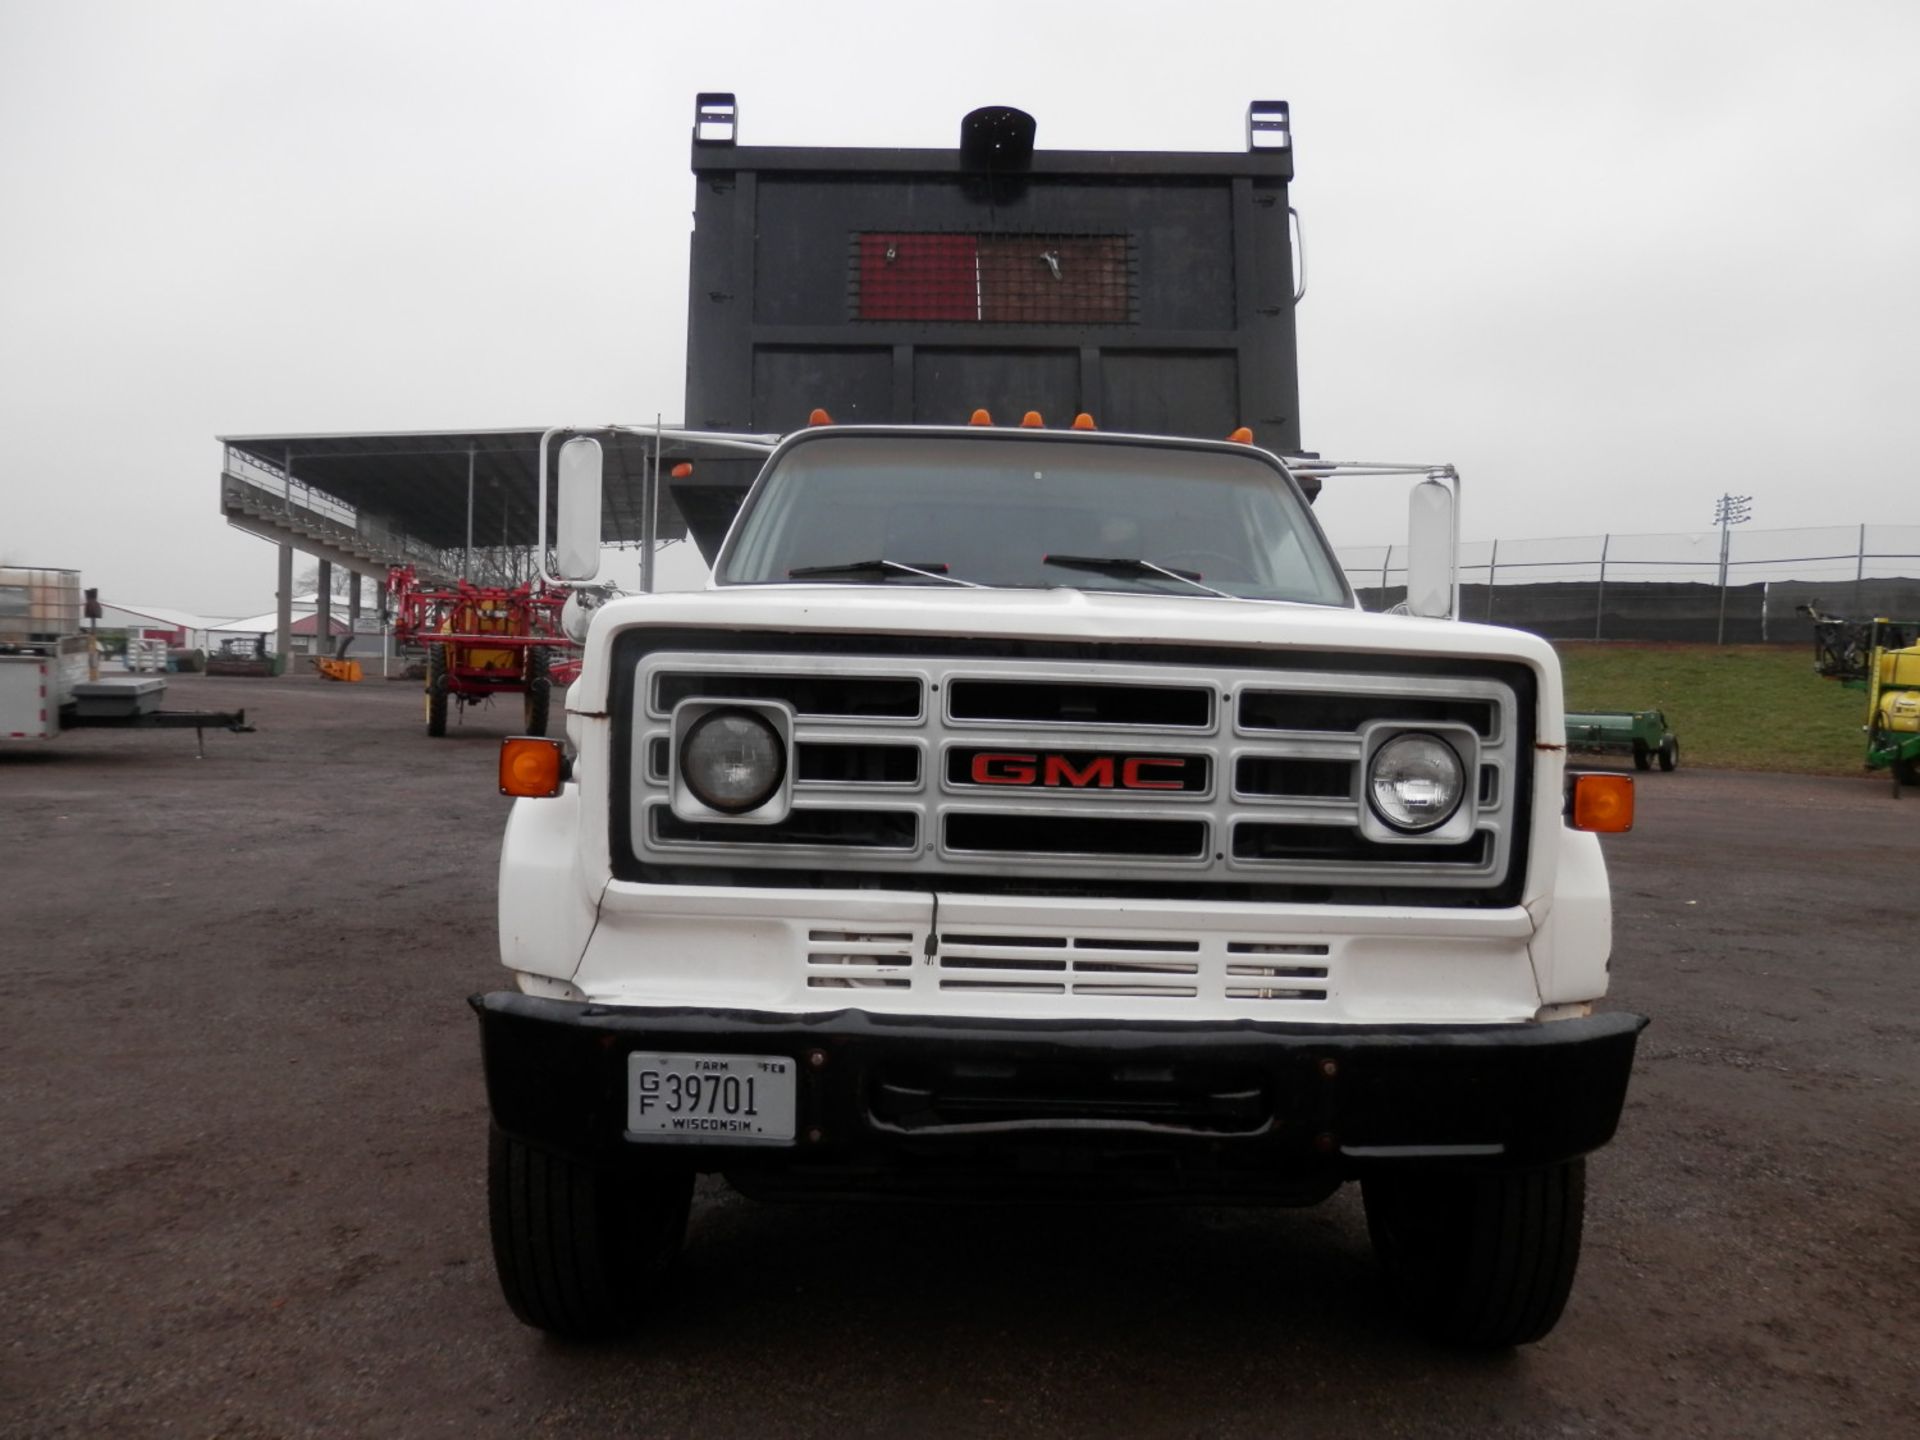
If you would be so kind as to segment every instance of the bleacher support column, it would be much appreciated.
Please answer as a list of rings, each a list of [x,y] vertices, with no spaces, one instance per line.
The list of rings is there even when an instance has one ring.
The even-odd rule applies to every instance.
[[[467,452],[466,521],[466,535],[461,579],[470,580],[472,576],[472,566],[474,511],[475,451],[470,447]]]
[[[331,654],[331,603],[332,563],[324,559],[319,562],[314,646],[309,653],[314,656]]]
[[[278,549],[276,656],[279,667],[283,672],[291,648],[293,549],[290,544],[280,544]]]
[[[350,648],[357,636],[362,606],[362,576],[358,570],[350,572],[348,627]]]
[[[385,580],[376,580],[376,611],[380,624],[382,656],[382,673],[384,678],[387,672],[387,663],[392,654],[393,646],[390,625],[390,602],[388,585]]]

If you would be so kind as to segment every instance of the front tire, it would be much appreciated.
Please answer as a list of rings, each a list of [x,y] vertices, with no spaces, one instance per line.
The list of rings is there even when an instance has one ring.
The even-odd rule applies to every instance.
[[[509,1137],[496,1126],[491,1129],[489,1156],[489,1218],[496,1271],[506,1303],[523,1323],[564,1339],[585,1340],[617,1335],[634,1323],[646,1284],[668,1269],[684,1238],[692,1194],[692,1172],[622,1171],[577,1161]]]
[[[1362,1181],[1363,1198],[1373,1249],[1411,1322],[1430,1337],[1452,1344],[1485,1349],[1503,1348],[1540,1340],[1556,1326],[1570,1292],[1580,1251],[1584,1211],[1584,1158],[1556,1165],[1509,1173],[1482,1175],[1384,1176]]]
[[[1659,765],[1662,772],[1671,773],[1677,768],[1679,757],[1679,745],[1676,737],[1669,735],[1662,739],[1658,752]]]

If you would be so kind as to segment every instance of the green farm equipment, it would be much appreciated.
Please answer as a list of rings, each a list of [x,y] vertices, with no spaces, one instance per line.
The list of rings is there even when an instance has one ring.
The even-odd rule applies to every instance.
[[[1879,618],[1858,621],[1824,615],[1811,605],[1802,608],[1815,623],[1815,672],[1868,695],[1864,727],[1867,740],[1865,762],[1868,768],[1891,771],[1896,796],[1901,786],[1920,786],[1920,642],[1920,621]]]
[[[1566,715],[1566,736],[1569,750],[1590,753],[1630,753],[1638,770],[1647,771],[1657,761],[1662,771],[1670,772],[1678,767],[1679,743],[1660,710],[1646,710],[1635,712],[1600,712]]]

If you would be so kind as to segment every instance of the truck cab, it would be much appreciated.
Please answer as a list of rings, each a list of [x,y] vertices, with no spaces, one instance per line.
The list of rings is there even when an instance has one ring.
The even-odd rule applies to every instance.
[[[1381,1256],[1422,1325],[1453,1338],[1498,1345],[1538,1338],[1559,1316],[1578,1252],[1585,1155],[1613,1132],[1641,1018],[1592,1012],[1606,985],[1611,921],[1597,835],[1570,827],[1558,666],[1550,646],[1520,631],[1360,612],[1284,461],[1249,445],[1027,429],[818,426],[781,443],[748,498],[707,592],[618,598],[595,612],[567,713],[572,773],[553,795],[516,803],[502,850],[500,940],[515,986],[477,999],[493,1115],[493,1227],[503,1286],[522,1319],[565,1334],[618,1327],[684,1229],[692,1177],[711,1172],[767,1198],[930,1195],[1315,1203],[1357,1179]]]

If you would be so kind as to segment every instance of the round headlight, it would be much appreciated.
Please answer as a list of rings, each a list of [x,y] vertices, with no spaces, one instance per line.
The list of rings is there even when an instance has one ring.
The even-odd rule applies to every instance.
[[[1444,824],[1456,811],[1464,795],[1464,769],[1456,750],[1439,737],[1423,734],[1404,734],[1386,742],[1374,753],[1369,770],[1368,787],[1375,813],[1395,829],[1417,833],[1432,830]]]
[[[755,713],[738,710],[718,710],[699,718],[687,731],[681,746],[680,772],[691,793],[709,808],[727,814],[740,814],[758,808],[773,796],[784,779],[786,764],[785,746],[771,724]]]

